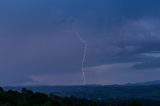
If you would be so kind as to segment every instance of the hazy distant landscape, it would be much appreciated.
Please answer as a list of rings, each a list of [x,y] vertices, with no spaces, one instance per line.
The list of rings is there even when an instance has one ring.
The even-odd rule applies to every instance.
[[[52,106],[102,106],[152,106],[159,106],[160,104],[160,81],[150,81],[152,82],[137,83],[133,84],[119,85],[96,85],[76,86],[33,86],[13,87],[4,87],[4,91],[8,93],[11,93],[16,94],[11,91],[17,91],[21,93],[16,95],[21,95],[25,92],[27,92],[26,95],[28,102],[25,103],[30,103],[30,105],[38,103],[36,100],[43,99],[39,101],[46,101],[44,103],[35,106],[51,106],[51,103],[53,103]],[[32,96],[34,97],[35,101],[31,100]],[[44,99],[47,98],[49,99]]]
[[[95,85],[77,86],[23,86],[26,88],[36,92],[40,92],[48,94],[52,93],[58,96],[64,97],[68,97],[72,96],[80,98],[95,99],[99,99],[103,100],[112,99],[147,99],[160,100],[160,81],[150,81],[152,82],[147,82],[131,84],[119,85]],[[7,90],[11,89],[14,90],[19,91],[24,87],[6,87],[3,89]]]

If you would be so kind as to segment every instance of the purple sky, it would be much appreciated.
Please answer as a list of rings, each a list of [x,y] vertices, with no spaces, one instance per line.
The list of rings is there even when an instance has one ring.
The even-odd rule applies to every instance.
[[[83,80],[81,70],[81,62],[83,54],[83,43],[77,38],[76,33],[79,33],[81,37],[87,41],[88,45],[87,55],[84,68],[86,75],[87,84],[116,84],[131,83],[155,80],[160,80],[160,11],[160,0],[83,0],[75,1],[77,0],[1,0],[0,3],[0,84],[4,86],[9,85],[79,85],[83,84]]]

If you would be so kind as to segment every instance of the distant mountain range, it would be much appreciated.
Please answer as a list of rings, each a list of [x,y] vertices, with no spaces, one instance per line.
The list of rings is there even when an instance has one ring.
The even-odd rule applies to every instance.
[[[131,98],[131,99],[135,98],[139,99],[149,99],[160,100],[160,81],[150,81],[148,82],[136,83],[132,84],[118,85],[96,85],[78,86],[32,86],[14,87],[4,87],[5,90],[9,90],[10,89],[19,91],[24,87],[28,89],[32,90],[36,92],[42,92],[47,94],[51,93],[55,94],[59,96],[65,97],[66,96],[73,96],[82,98],[95,99],[102,99],[104,100],[116,98],[123,99],[127,99]]]
[[[157,80],[153,81],[143,82],[131,84],[132,85],[160,85],[160,80]]]

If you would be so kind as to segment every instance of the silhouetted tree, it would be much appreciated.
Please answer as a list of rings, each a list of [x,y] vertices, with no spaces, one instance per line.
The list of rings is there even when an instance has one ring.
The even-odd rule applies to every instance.
[[[96,100],[91,100],[79,98],[73,96],[69,97],[60,97],[53,94],[51,94],[47,95],[39,92],[32,92],[32,91],[25,88],[22,88],[21,92],[11,90],[5,91],[4,92],[3,88],[0,88],[0,106],[151,106],[160,106],[160,101],[156,101],[156,102],[152,100],[124,100],[114,99],[105,101],[101,100],[102,101]],[[144,104],[145,102],[145,105]]]

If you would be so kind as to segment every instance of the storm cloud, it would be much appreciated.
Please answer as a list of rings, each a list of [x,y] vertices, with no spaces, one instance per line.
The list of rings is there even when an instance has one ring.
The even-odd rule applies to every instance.
[[[1,0],[0,3],[0,83],[3,85],[12,85],[35,84],[65,84],[63,85],[72,84],[81,84],[82,80],[80,71],[82,54],[83,54],[83,46],[76,36],[77,31],[88,43],[87,57],[85,63],[86,73],[90,73],[89,77],[88,84],[94,83],[103,84],[124,83],[129,81],[133,82],[153,80],[159,78],[157,75],[160,64],[159,58],[152,55],[146,55],[154,52],[158,54],[160,50],[160,8],[160,0],[99,0],[82,0],[78,1],[72,0],[25,0]],[[103,76],[96,76],[95,72],[101,70],[101,66],[107,67],[111,65],[114,67],[123,67],[121,68],[103,68],[107,71],[103,71]],[[133,77],[130,81],[130,77],[126,77],[119,82],[124,71],[126,69],[126,75]],[[153,73],[154,75],[148,74],[144,77],[141,73]],[[113,75],[111,79],[105,78],[109,75]],[[134,79],[137,76],[141,76],[142,78]],[[113,78],[115,74],[117,78]],[[94,74],[92,79],[92,74]],[[118,64],[123,66],[116,65]],[[108,70],[110,70],[108,74]]]

